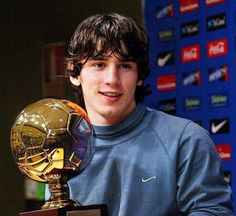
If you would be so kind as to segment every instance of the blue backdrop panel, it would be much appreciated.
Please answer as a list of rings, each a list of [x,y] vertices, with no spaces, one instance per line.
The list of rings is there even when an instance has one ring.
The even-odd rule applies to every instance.
[[[153,0],[143,0],[143,10],[145,22],[145,26],[150,38],[150,58],[151,74],[149,80],[152,90],[152,95],[145,98],[145,104],[156,109],[175,115],[192,119],[203,127],[208,130],[223,161],[223,166],[226,180],[230,183],[234,194],[236,194],[236,165],[234,167],[236,151],[236,96],[235,98],[236,87],[236,1],[226,0]],[[236,208],[236,199],[234,199],[234,205]]]

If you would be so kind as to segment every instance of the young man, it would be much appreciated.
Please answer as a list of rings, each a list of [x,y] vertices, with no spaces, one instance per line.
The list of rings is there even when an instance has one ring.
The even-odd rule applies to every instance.
[[[69,44],[68,70],[71,82],[77,89],[81,106],[85,108],[94,127],[95,134],[94,136],[95,154],[89,166],[77,176],[71,179],[69,183],[71,197],[84,205],[104,203],[108,205],[109,216],[160,216],[183,215],[196,216],[211,215],[228,216],[232,215],[231,190],[223,178],[220,159],[211,140],[206,131],[191,121],[168,115],[141,105],[142,98],[149,93],[144,81],[149,74],[148,59],[148,40],[144,31],[129,18],[113,13],[109,14],[99,14],[88,18],[79,24]]]

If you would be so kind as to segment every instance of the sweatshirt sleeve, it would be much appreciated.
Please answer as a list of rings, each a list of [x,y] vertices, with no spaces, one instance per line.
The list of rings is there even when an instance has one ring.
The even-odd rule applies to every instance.
[[[209,215],[220,216],[233,216],[232,197],[231,189],[224,179],[221,164],[221,160],[211,139],[205,130],[192,122],[189,122],[186,126],[181,137],[180,141],[177,171],[178,178],[177,179],[177,201],[180,211],[189,216],[201,216]]]

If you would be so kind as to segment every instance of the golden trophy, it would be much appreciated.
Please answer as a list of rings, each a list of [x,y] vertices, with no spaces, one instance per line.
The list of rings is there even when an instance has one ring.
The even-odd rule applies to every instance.
[[[19,214],[22,216],[37,216],[35,215],[45,216],[49,215],[53,216],[59,215],[84,216],[88,215],[95,216],[107,215],[107,209],[105,205],[78,206],[76,202],[70,199],[68,190],[67,181],[72,177],[79,174],[90,162],[93,154],[93,148],[92,141],[93,129],[85,111],[79,106],[69,101],[50,98],[46,98],[31,104],[24,109],[17,117],[11,129],[11,149],[17,165],[23,174],[36,181],[48,183],[51,197],[41,208],[43,209]]]

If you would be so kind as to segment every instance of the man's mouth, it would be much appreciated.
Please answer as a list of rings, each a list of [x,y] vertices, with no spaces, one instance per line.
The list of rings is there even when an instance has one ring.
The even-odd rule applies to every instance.
[[[112,97],[117,98],[115,97],[120,97],[122,94],[118,92],[101,92],[99,93],[107,97]]]

